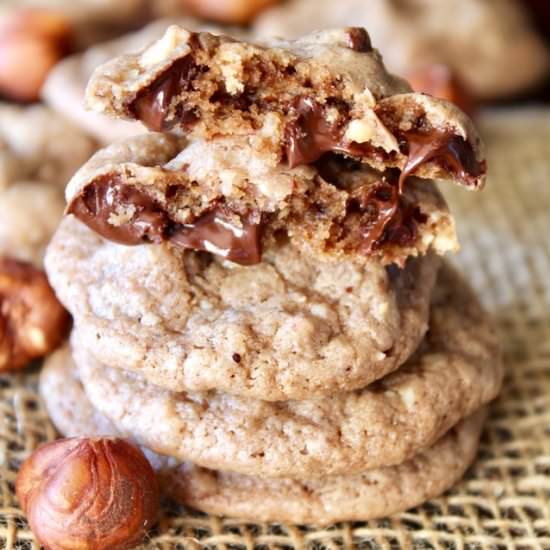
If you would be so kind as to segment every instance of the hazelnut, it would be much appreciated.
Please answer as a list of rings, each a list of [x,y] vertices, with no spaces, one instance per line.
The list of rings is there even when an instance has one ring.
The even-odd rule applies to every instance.
[[[126,441],[115,438],[70,438],[52,442],[39,447],[21,467],[16,482],[16,492],[34,535],[47,550],[117,550],[129,548],[138,544],[156,520],[159,506],[159,491],[157,479],[151,466],[141,451]]]
[[[34,9],[18,9],[5,15],[0,21],[0,92],[14,100],[23,101],[36,101],[39,97],[41,88],[49,71],[70,49],[71,35],[71,28],[67,19],[61,15],[51,11]]]
[[[70,316],[59,302],[50,286],[44,273],[29,263],[0,256],[0,371],[14,369],[23,367],[33,359],[44,356],[58,347],[65,338],[70,324]]]
[[[185,7],[191,11],[197,16],[223,23],[234,24],[245,24],[249,23],[263,10],[277,2],[277,0],[181,0]]]

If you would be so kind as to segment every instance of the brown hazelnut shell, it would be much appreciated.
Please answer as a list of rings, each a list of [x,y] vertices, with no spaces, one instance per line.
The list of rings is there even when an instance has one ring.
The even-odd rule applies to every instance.
[[[70,324],[70,316],[57,299],[47,280],[45,273],[27,262],[0,256],[0,371],[17,369],[24,367],[32,360],[46,355],[58,347],[66,337]]]
[[[142,540],[146,532],[156,521],[159,505],[159,489],[156,476],[151,466],[141,451],[127,441],[116,438],[70,438],[52,442],[39,447],[21,467],[16,482],[16,492],[35,537],[47,550],[120,550],[130,548]]]

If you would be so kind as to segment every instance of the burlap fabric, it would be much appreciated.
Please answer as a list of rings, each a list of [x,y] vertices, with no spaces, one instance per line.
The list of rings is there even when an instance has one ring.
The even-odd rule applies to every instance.
[[[392,518],[366,523],[340,524],[329,529],[303,528],[281,525],[253,525],[193,513],[165,502],[161,523],[144,548],[173,549],[209,548],[216,549],[334,549],[338,548],[423,549],[550,549],[550,111],[521,111],[517,112],[485,113],[481,121],[487,144],[492,173],[488,187],[483,194],[468,193],[447,187],[448,196],[457,218],[463,249],[457,261],[473,282],[500,325],[507,366],[506,381],[502,396],[494,406],[484,436],[479,458],[463,482],[448,494],[417,509]],[[38,444],[56,436],[36,393],[36,372],[0,376],[0,548],[37,549],[14,496],[14,484],[18,466]]]

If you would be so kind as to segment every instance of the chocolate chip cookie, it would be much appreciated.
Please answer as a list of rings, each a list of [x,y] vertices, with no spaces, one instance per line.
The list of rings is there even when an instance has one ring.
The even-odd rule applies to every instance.
[[[60,299],[74,315],[81,343],[103,364],[136,371],[153,383],[178,391],[217,390],[269,400],[298,399],[361,387],[398,367],[416,349],[427,328],[429,302],[440,260],[433,256],[409,260],[404,269],[382,266],[378,261],[324,260],[304,252],[286,239],[264,251],[262,262],[253,266],[239,266],[215,255],[182,250],[167,243],[129,247],[106,241],[70,215],[62,223],[49,248],[46,262],[50,279]]]
[[[401,183],[410,175],[454,180],[468,187],[477,188],[484,183],[485,164],[480,140],[470,120],[451,103],[412,92],[406,82],[388,74],[365,29],[357,28],[321,32],[293,41],[267,40],[257,45],[227,37],[193,32],[173,25],[163,37],[139,54],[121,56],[98,68],[88,85],[87,103],[95,111],[145,123],[152,130],[178,132],[203,139],[219,136],[245,136],[262,157],[273,159],[274,164],[285,162],[291,167],[316,162],[324,153],[334,152],[363,162],[380,171],[398,167],[401,171]]]
[[[254,29],[257,37],[276,36],[292,39],[315,30],[351,25],[368,27],[374,43],[381,51],[390,70],[402,75],[408,75],[431,66],[445,64],[471,95],[483,99],[510,96],[529,89],[545,78],[550,67],[550,52],[529,22],[521,2],[514,0],[421,0],[369,0],[368,4],[363,0],[292,0],[265,12],[255,23]]]
[[[370,470],[359,474],[299,480],[289,478],[264,479],[247,475],[205,469],[189,463],[178,464],[174,459],[157,455],[143,448],[159,475],[164,491],[176,501],[210,513],[261,521],[324,524],[348,520],[367,520],[403,511],[441,493],[457,481],[474,458],[482,425],[486,414],[483,409],[453,428],[432,446],[404,463],[394,466]],[[67,347],[48,359],[41,374],[40,389],[48,411],[56,427],[66,436],[119,435],[113,425],[92,407],[78,379]]]
[[[49,73],[41,93],[44,100],[51,108],[71,119],[73,123],[82,128],[101,142],[107,144],[114,141],[143,133],[144,129],[139,122],[119,121],[85,109],[84,100],[86,85],[93,72],[98,66],[119,55],[141,50],[144,46],[160,38],[168,27],[172,24],[184,25],[186,28],[203,29],[207,28],[211,33],[216,31],[211,27],[187,17],[157,20],[138,30],[109,41],[96,44],[82,52],[68,57],[57,64]]]
[[[107,416],[121,433],[132,436],[141,444],[160,454],[191,461],[205,467],[268,477],[312,478],[326,475],[351,474],[378,467],[399,464],[430,446],[455,424],[495,397],[500,389],[502,372],[496,335],[487,317],[471,291],[450,268],[444,267],[433,298],[429,332],[422,346],[399,370],[361,390],[330,395],[319,399],[281,402],[261,401],[214,392],[200,393],[172,392],[146,382],[138,375],[110,368],[96,361],[83,347],[78,325],[73,337],[75,359],[84,387],[94,407]],[[309,366],[310,376],[316,371]]]
[[[315,165],[290,168],[281,165],[271,166],[270,159],[263,159],[245,142],[228,139],[186,142],[173,136],[150,133],[114,144],[98,153],[80,170],[67,187],[68,210],[104,238],[127,245],[168,242],[183,249],[204,250],[243,265],[252,265],[261,262],[263,248],[271,246],[281,235],[285,235],[309,254],[355,258],[366,256],[387,263],[403,264],[406,258],[434,250],[440,254],[458,249],[453,219],[434,182],[409,178],[402,192],[396,174],[381,174],[371,168],[336,156],[326,156]]]

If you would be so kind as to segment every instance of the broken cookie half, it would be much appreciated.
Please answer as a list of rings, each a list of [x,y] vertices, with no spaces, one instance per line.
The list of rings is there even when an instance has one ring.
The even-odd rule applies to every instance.
[[[287,238],[310,253],[336,257],[374,257],[382,262],[403,264],[408,256],[414,256],[434,250],[440,254],[457,249],[454,222],[441,195],[432,181],[409,178],[403,192],[399,193],[399,172],[390,170],[382,173],[360,163],[331,154],[310,165],[289,168],[285,165],[272,166],[243,141],[222,138],[208,141],[197,140],[190,142],[176,136],[151,132],[113,145],[96,154],[76,175],[67,188],[68,211],[105,238],[126,245],[167,242],[184,249],[204,250],[244,265],[259,264],[263,248]]]
[[[140,120],[152,131],[170,131],[195,138],[210,139],[220,136],[246,136],[255,150],[275,164],[284,163],[291,167],[314,162],[328,151],[358,160],[380,171],[395,167],[401,171],[401,185],[408,175],[453,180],[472,189],[484,185],[485,163],[480,139],[469,118],[451,103],[411,91],[407,82],[388,74],[365,29],[353,28],[320,32],[294,41],[269,40],[261,44],[246,43],[227,37],[191,32],[173,25],[163,37],[139,54],[121,56],[97,68],[87,88],[87,103],[90,108],[131,120]]]
[[[75,177],[68,188],[69,211],[107,239],[126,244],[169,242],[178,247],[209,251],[246,266],[261,261],[262,248],[281,238],[289,238],[311,252],[337,257],[374,257],[382,263],[404,264],[407,257],[434,251],[441,254],[458,248],[453,221],[432,178],[450,180],[472,190],[484,186],[486,168],[481,141],[468,117],[450,103],[411,91],[407,83],[388,74],[365,29],[354,28],[318,33],[293,42],[274,41],[259,45],[171,26],[161,39],[137,55],[120,56],[97,69],[87,89],[88,104],[96,110],[144,122],[154,132],[116,144],[97,154]]]

